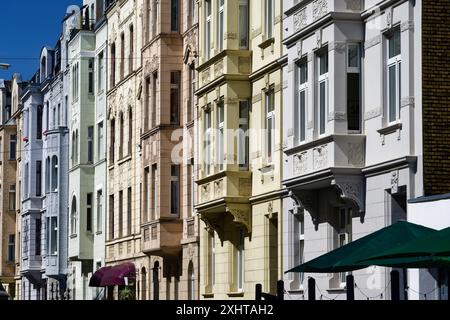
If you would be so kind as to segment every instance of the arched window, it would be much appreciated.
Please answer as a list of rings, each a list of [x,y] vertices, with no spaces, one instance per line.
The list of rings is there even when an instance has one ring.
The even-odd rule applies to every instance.
[[[141,300],[147,300],[147,274],[146,269],[144,266],[141,270],[141,286],[142,290],[141,295]]]
[[[133,122],[132,111],[131,106],[128,111],[128,155],[131,156],[132,154],[132,147],[133,129]]]
[[[46,57],[44,57],[46,56],[42,57],[41,64],[41,74],[40,79],[42,83],[46,78],[47,76],[47,68],[46,70],[47,65],[46,61]]]
[[[195,300],[195,273],[194,268],[192,260],[189,264],[188,269],[188,300]]]
[[[37,124],[36,139],[41,140],[42,138],[42,131],[43,125],[42,127],[43,121],[43,108],[40,104],[37,108]]]
[[[52,159],[52,177],[51,181],[52,181],[51,187],[53,192],[56,192],[58,188],[58,160],[57,156],[53,156]]]
[[[76,235],[77,225],[77,201],[75,195],[72,200],[71,207],[71,235]]]
[[[45,167],[45,185],[46,193],[49,193],[50,191],[50,157],[47,157]]]
[[[120,133],[119,142],[119,159],[122,159],[123,157],[123,153],[124,135],[124,116],[122,112],[120,113],[119,124],[119,135]]]
[[[154,264],[153,273],[153,300],[159,300],[159,272],[160,266],[158,261],[157,260]]]

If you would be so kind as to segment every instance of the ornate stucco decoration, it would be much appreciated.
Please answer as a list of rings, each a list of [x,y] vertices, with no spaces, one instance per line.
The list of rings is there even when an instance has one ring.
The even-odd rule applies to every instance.
[[[328,121],[343,121],[347,120],[347,113],[344,111],[336,111],[332,112],[329,112],[328,117]]]
[[[364,166],[365,160],[365,153],[364,144],[362,143],[348,143],[348,153],[347,151],[348,157],[348,163],[349,165],[358,166]]]
[[[355,204],[359,211],[361,213],[365,211],[364,186],[364,184],[362,176],[353,177],[336,175],[334,179],[331,184],[335,186],[339,190],[341,199],[347,200]]]
[[[293,17],[294,21],[294,32],[296,32],[302,29],[307,26],[307,20],[306,9],[303,9],[296,13],[295,13]]]
[[[289,195],[295,202],[294,210],[294,214],[298,214],[301,211],[307,211],[311,216],[313,223],[317,227],[319,220],[319,214],[316,208],[316,198],[312,190],[296,190],[295,192],[290,190]]]
[[[248,205],[243,206],[238,204],[228,204],[226,210],[227,212],[233,216],[233,222],[244,229],[248,234],[251,233],[250,211],[250,206]]]
[[[328,163],[328,147],[329,146],[325,145],[324,146],[318,147],[313,150],[313,156],[314,170],[321,169],[326,167]]]
[[[127,95],[128,100],[127,105],[128,103],[127,107],[132,106],[135,104],[135,97],[132,89],[130,88],[128,91],[128,97]]]
[[[312,3],[313,10],[313,19],[314,21],[319,19],[323,16],[328,12],[328,4],[327,0],[317,0]]]
[[[346,9],[349,10],[361,10],[361,0],[345,0],[346,4]]]
[[[144,73],[146,77],[151,75],[153,73],[159,69],[159,57],[156,55],[154,55],[146,61],[144,69]]]
[[[307,161],[308,157],[307,156],[307,152],[303,152],[303,153],[295,155],[293,159],[294,159],[294,165],[293,172],[294,170],[294,175],[298,176],[299,175],[303,175],[307,170]]]
[[[392,172],[391,173],[391,193],[394,194],[398,193],[399,181],[399,171],[397,170]]]

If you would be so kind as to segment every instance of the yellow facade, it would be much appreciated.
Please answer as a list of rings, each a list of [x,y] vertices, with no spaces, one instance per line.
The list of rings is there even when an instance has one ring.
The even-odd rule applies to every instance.
[[[198,158],[201,165],[198,177],[198,200],[197,211],[202,220],[201,241],[201,299],[254,299],[256,284],[261,283],[264,291],[275,294],[277,280],[282,279],[281,268],[281,227],[278,222],[278,214],[281,210],[281,164],[282,156],[281,129],[282,80],[280,59],[282,55],[282,9],[278,1],[245,1],[241,0],[215,1],[200,1],[200,20],[199,24],[200,44],[199,87],[197,91],[199,116],[198,123],[199,133]],[[270,125],[273,135],[271,139],[265,134],[268,123],[266,108],[269,98],[271,107],[270,116]],[[266,19],[266,12],[272,12],[271,19]]]

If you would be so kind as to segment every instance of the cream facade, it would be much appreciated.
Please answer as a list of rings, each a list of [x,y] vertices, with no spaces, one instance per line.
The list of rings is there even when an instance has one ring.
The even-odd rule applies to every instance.
[[[139,106],[141,76],[142,70],[141,59],[137,58],[142,47],[142,36],[141,32],[142,18],[140,14],[143,5],[142,1],[126,1],[120,0],[114,2],[107,10],[108,36],[108,60],[107,67],[108,83],[106,120],[107,124],[107,189],[105,193],[106,199],[106,246],[105,259],[106,265],[112,266],[128,262],[133,263],[138,270],[148,262],[141,249],[141,217],[140,206],[141,202],[140,185],[141,156],[140,141],[140,128],[141,110]],[[118,297],[117,287],[109,287],[108,298]],[[139,292],[139,283],[135,283],[135,291]]]

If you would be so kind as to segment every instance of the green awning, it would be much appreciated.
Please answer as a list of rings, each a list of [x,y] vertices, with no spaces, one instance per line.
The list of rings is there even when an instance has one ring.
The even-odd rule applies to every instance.
[[[361,263],[368,263],[374,265],[393,267],[416,268],[435,268],[450,267],[450,227],[411,241],[403,245],[388,249],[382,252],[376,254],[366,259],[359,261]]]
[[[301,265],[294,268],[285,273],[295,272],[326,273],[346,272],[363,269],[372,265],[361,261],[379,254],[391,248],[400,246],[412,240],[438,232],[436,230],[404,221],[398,222],[352,242],[346,245]]]

